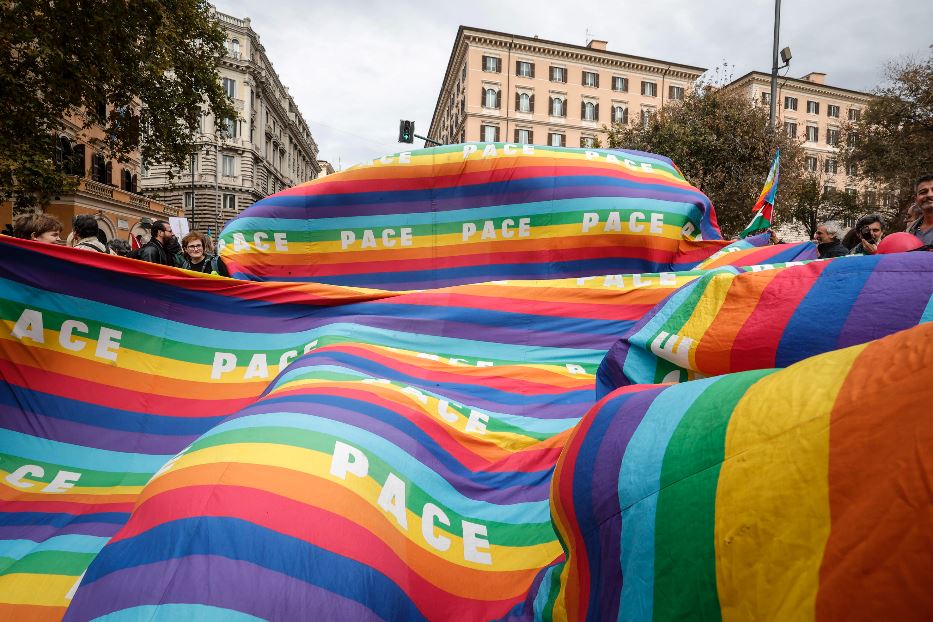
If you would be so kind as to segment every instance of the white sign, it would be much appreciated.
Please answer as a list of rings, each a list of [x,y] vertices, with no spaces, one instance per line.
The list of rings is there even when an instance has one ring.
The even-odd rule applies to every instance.
[[[179,217],[170,217],[169,222],[173,232],[179,239],[190,233],[190,227],[187,218]]]

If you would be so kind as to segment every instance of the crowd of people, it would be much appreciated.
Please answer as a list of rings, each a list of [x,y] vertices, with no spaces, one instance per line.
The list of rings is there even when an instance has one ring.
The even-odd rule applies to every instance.
[[[917,250],[933,250],[933,174],[928,174],[919,178],[915,183],[915,202],[908,208],[906,216],[907,226],[903,233],[894,233],[888,236],[888,242],[885,243],[885,220],[880,214],[874,213],[861,217],[850,231],[845,232],[844,227],[837,221],[822,222],[817,228],[812,240],[817,243],[818,258],[830,258],[848,255],[871,255],[885,250],[885,246],[889,247],[889,252]]]
[[[118,239],[108,240],[93,215],[78,215],[72,223],[72,232],[66,239],[62,240],[63,224],[53,215],[45,213],[32,213],[19,216],[13,224],[12,236],[46,243],[67,245],[80,250],[118,255],[152,263],[176,267],[203,273],[230,276],[226,266],[214,250],[209,237],[197,231],[190,232],[179,241],[173,233],[170,223],[160,220],[152,222],[150,239],[143,240],[140,248],[131,251],[129,243]]]
[[[44,213],[34,213],[19,216],[14,223],[12,233],[15,237],[53,244],[66,244],[77,249],[119,255],[168,266],[172,266],[203,273],[229,276],[228,270],[213,248],[210,238],[197,231],[189,232],[179,243],[168,221],[158,220],[152,223],[150,238],[139,248],[131,251],[128,242],[120,240],[108,240],[93,215],[79,215],[74,219],[72,232],[64,242],[61,237],[63,225],[55,216]],[[840,222],[830,221],[819,224],[813,237],[817,246],[819,258],[829,258],[851,255],[870,255],[884,251],[885,243],[889,248],[888,252],[916,250],[933,250],[933,174],[926,174],[915,182],[915,202],[908,210],[906,231],[888,235],[890,244],[885,242],[885,220],[880,214],[874,213],[862,217],[847,234]]]

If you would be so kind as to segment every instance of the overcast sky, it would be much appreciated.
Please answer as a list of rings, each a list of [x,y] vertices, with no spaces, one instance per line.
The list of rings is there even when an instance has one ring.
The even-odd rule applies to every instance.
[[[581,45],[590,37],[608,41],[608,50],[714,69],[727,63],[734,79],[752,70],[771,71],[774,0],[645,0],[641,2],[589,0],[472,0],[457,3],[446,0],[332,0],[324,3],[305,0],[215,0],[218,10],[242,18],[249,17],[273,65],[294,98],[320,149],[319,158],[329,160],[337,169],[402,149],[397,140],[399,118],[415,120],[417,134],[426,134],[458,27],[465,25]],[[790,46],[793,54],[789,75],[798,78],[814,70],[827,73],[827,84],[869,91],[881,82],[885,62],[902,57],[925,58],[931,43],[930,26],[933,21],[933,3],[928,0],[889,0],[882,2],[863,0],[782,0],[781,47]]]

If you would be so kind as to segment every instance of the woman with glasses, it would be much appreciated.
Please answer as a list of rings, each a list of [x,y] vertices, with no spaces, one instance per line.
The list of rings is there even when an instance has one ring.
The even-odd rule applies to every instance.
[[[227,268],[219,257],[210,253],[210,244],[206,236],[197,231],[192,231],[182,238],[181,244],[184,260],[183,268],[193,271],[224,276],[229,276]]]

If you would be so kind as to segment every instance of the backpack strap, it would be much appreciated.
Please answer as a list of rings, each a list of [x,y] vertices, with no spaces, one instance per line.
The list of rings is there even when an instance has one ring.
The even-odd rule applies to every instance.
[[[81,242],[76,245],[75,248],[79,247],[90,248],[96,251],[102,253],[106,251],[102,251],[95,246],[87,243]]]

